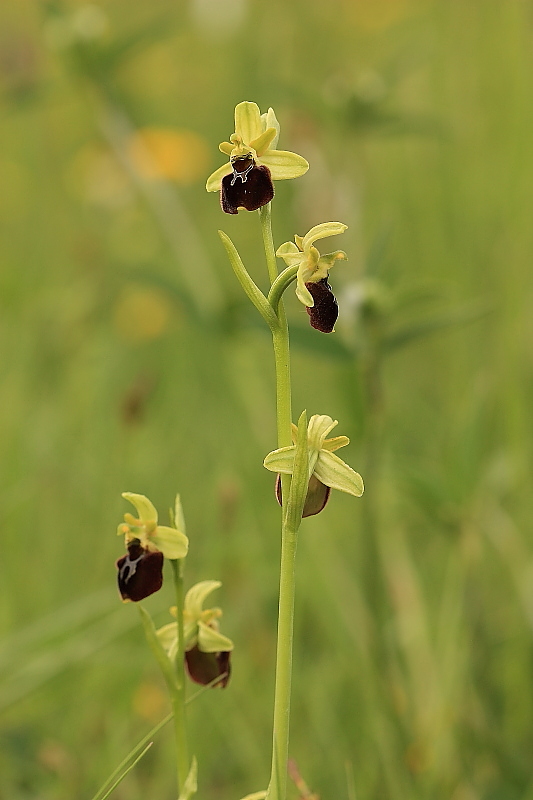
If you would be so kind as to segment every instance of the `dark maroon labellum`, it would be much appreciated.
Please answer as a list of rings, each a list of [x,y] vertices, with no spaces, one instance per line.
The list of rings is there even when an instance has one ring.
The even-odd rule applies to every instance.
[[[230,651],[225,651],[214,653],[206,653],[200,650],[197,645],[185,653],[185,660],[188,673],[190,677],[193,681],[202,685],[207,685],[214,681],[219,675],[221,679],[213,683],[213,687],[225,688],[228,683],[231,671],[230,662]]]
[[[318,514],[324,508],[328,501],[331,489],[325,485],[313,474],[309,481],[309,486],[303,509],[302,518]],[[278,503],[282,506],[282,496],[281,477],[278,473],[276,480],[275,490]]]
[[[326,277],[316,282],[309,282],[305,284],[313,298],[314,304],[312,308],[307,307],[307,312],[310,318],[310,323],[312,327],[324,333],[331,333],[338,317],[338,304]]]
[[[237,214],[240,206],[249,211],[254,211],[270,202],[274,195],[274,189],[269,169],[262,165],[256,165],[252,157],[248,155],[232,160],[233,172],[222,179],[220,198],[223,211],[230,214]]]
[[[137,602],[147,597],[160,589],[163,582],[162,570],[164,558],[160,551],[151,552],[142,547],[138,539],[134,539],[127,545],[128,553],[116,562],[118,573],[118,586],[122,599]]]

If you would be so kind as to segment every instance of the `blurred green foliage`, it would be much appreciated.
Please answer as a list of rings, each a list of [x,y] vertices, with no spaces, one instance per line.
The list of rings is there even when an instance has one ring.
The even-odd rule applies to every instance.
[[[233,678],[226,692],[207,692],[189,707],[201,798],[231,800],[265,786],[268,777],[279,547],[272,477],[260,464],[275,444],[273,369],[268,337],[231,273],[215,230],[228,231],[257,281],[265,287],[257,214],[223,217],[215,196],[204,193],[205,176],[223,160],[215,147],[233,130],[233,106],[244,99],[275,108],[282,125],[282,146],[303,154],[312,166],[305,178],[277,186],[273,220],[277,245],[321,221],[340,219],[350,226],[341,243],[351,259],[331,274],[342,307],[337,333],[328,338],[312,331],[291,291],[287,303],[292,326],[295,412],[332,414],[353,439],[347,458],[365,477],[367,492],[360,502],[336,493],[325,511],[302,526],[299,554],[292,752],[307,783],[325,800],[533,800],[533,580],[531,488],[533,299],[531,206],[533,190],[532,4],[527,0],[272,0],[267,4],[246,0],[105,0],[89,5],[71,0],[6,0],[0,7],[0,218],[2,265],[0,272],[0,406],[2,545],[0,564],[0,799],[5,800],[89,798],[127,752],[168,711],[161,681],[143,640],[135,609],[119,605],[113,565],[123,545],[113,534],[125,508],[120,491],[142,492],[162,509],[181,491],[191,544],[187,581],[221,579],[225,629],[236,643]],[[117,799],[173,798],[172,731],[166,730],[114,794]],[[162,591],[148,604],[163,622],[170,600]]]

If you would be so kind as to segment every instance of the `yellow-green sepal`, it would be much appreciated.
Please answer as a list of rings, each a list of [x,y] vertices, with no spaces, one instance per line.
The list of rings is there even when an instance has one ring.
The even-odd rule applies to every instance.
[[[187,592],[184,603],[185,612],[193,619],[198,619],[202,613],[203,609],[203,604],[205,600],[211,593],[222,585],[220,581],[214,580],[205,580],[197,583]]]
[[[185,534],[174,528],[163,526],[157,526],[155,534],[150,537],[150,541],[156,548],[162,552],[164,557],[168,559],[179,559],[183,558],[187,555],[189,542]]]
[[[313,472],[320,481],[331,488],[339,490],[360,498],[364,491],[364,485],[362,477],[337,456],[331,452],[321,450]]]
[[[276,250],[276,256],[283,259],[288,266],[294,266],[300,263],[304,258],[303,254],[293,242],[285,242]]]
[[[229,174],[234,170],[230,162],[228,162],[213,172],[208,178],[206,182],[206,190],[209,192],[220,191],[222,179]]]
[[[232,640],[225,636],[215,629],[201,621],[198,621],[198,632],[197,641],[199,649],[203,652],[209,653],[226,652],[233,650],[234,646]]]
[[[234,136],[238,137],[242,142],[249,143],[259,137],[262,132],[261,117],[259,108],[256,103],[245,101],[238,104],[235,109],[235,132]]]
[[[277,449],[269,453],[265,458],[263,464],[266,469],[273,472],[287,474],[292,474],[293,467],[296,448],[293,446]]]
[[[261,156],[260,163],[268,167],[270,171],[272,180],[277,180],[290,179],[299,177],[307,172],[309,165],[305,158],[289,151],[276,150],[270,149]]]
[[[345,224],[338,222],[326,222],[315,226],[309,230],[307,234],[303,238],[301,247],[304,250],[318,240],[332,236],[341,234],[348,228]]]
[[[156,509],[149,499],[143,495],[129,492],[122,493],[122,497],[132,503],[136,509],[140,519],[143,523],[150,522],[157,523],[158,518],[158,514]]]

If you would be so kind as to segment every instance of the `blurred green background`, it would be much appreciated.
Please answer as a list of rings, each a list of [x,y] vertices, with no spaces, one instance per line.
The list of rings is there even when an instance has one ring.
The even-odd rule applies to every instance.
[[[527,0],[180,0],[103,0],[97,3],[7,0],[0,5],[0,305],[1,558],[0,563],[0,797],[4,800],[88,800],[131,747],[168,711],[162,681],[145,645],[134,606],[119,604],[113,563],[123,552],[114,530],[126,508],[120,491],[142,492],[164,510],[181,491],[191,544],[186,580],[222,579],[216,600],[224,609],[223,629],[236,643],[229,689],[207,692],[190,707],[191,734],[200,765],[198,798],[232,800],[265,787],[269,772],[280,517],[263,458],[275,445],[273,366],[268,332],[239,289],[215,231],[221,227],[233,238],[255,279],[266,287],[257,214],[224,215],[204,178],[224,161],[216,146],[233,131],[233,107],[243,99],[274,107],[282,125],[281,147],[304,154],[312,166],[306,177],[278,184],[273,210],[276,245],[324,220],[342,220],[350,230],[332,244],[350,255],[331,274],[342,312],[335,335],[313,332],[291,290],[287,300],[293,343],[294,410],[331,414],[353,442],[342,454],[364,476],[367,490],[361,501],[336,493],[324,513],[304,522],[300,536],[291,752],[309,785],[326,800],[533,800],[533,570],[531,521],[531,431],[533,315],[532,3]],[[113,795],[119,800],[175,798],[170,727]],[[159,624],[168,622],[169,586],[146,602]]]

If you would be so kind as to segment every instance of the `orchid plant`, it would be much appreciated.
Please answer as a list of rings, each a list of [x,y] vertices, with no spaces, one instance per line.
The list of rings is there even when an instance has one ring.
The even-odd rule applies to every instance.
[[[315,225],[305,234],[274,248],[271,219],[271,202],[274,197],[274,181],[298,178],[310,168],[306,160],[298,154],[277,149],[280,127],[272,107],[263,115],[254,102],[241,102],[235,108],[235,131],[218,149],[230,159],[207,179],[207,192],[219,192],[222,211],[229,214],[258,210],[269,283],[268,292],[263,292],[252,279],[231,239],[221,230],[219,234],[235,274],[245,292],[268,325],[272,335],[276,381],[277,447],[264,458],[264,467],[276,474],[276,495],[281,506],[281,557],[272,755],[269,788],[254,792],[242,800],[286,800],[294,613],[296,543],[303,518],[322,512],[333,488],[359,498],[364,490],[362,477],[334,453],[349,443],[347,436],[326,437],[338,423],[329,416],[300,414],[297,426],[292,421],[289,334],[282,294],[295,282],[297,299],[306,307],[311,326],[323,334],[332,334],[339,311],[329,279],[330,268],[347,257],[341,249],[322,255],[314,244],[322,239],[342,234],[348,226],[339,222],[325,222]],[[204,687],[227,687],[233,642],[219,630],[220,609],[203,607],[208,596],[221,585],[217,580],[202,581],[184,593],[183,570],[189,544],[179,495],[168,526],[160,525],[157,510],[143,494],[124,493],[123,497],[135,506],[137,517],[127,512],[117,532],[125,537],[126,554],[117,561],[119,591],[123,601],[138,604],[146,637],[162,670],[171,698],[176,740],[178,800],[188,800],[196,791],[197,759],[190,758],[185,715],[185,674]],[[174,620],[157,630],[140,601],[162,588],[164,558],[170,560],[174,583],[175,604],[169,609]],[[285,262],[285,268],[279,273],[277,258]]]
[[[295,584],[295,563],[297,536],[303,518],[320,512],[328,500],[332,488],[360,497],[364,490],[362,477],[332,452],[350,443],[346,436],[325,438],[338,423],[326,415],[312,415],[308,424],[306,411],[301,413],[297,427],[292,420],[289,333],[282,297],[288,287],[296,281],[296,295],[306,308],[313,328],[325,334],[333,333],[338,314],[337,303],[329,282],[329,271],[337,261],[346,259],[346,255],[341,249],[322,256],[314,244],[321,239],[342,234],[348,227],[341,222],[325,222],[314,226],[306,234],[275,248],[272,234],[271,203],[274,196],[273,180],[297,178],[307,172],[308,164],[300,155],[276,149],[280,128],[273,109],[262,115],[256,103],[242,102],[235,108],[235,133],[219,149],[231,159],[207,179],[207,191],[219,190],[222,210],[233,215],[242,210],[258,210],[270,287],[268,293],[263,293],[250,276],[234,244],[224,232],[219,233],[234,271],[244,290],[271,329],[276,373],[277,448],[265,457],[264,466],[277,474],[276,493],[281,506],[281,559],[272,758],[269,787],[249,796],[248,800],[265,797],[269,800],[286,800]],[[285,262],[286,268],[279,273],[277,257]]]

